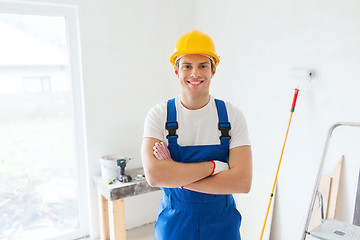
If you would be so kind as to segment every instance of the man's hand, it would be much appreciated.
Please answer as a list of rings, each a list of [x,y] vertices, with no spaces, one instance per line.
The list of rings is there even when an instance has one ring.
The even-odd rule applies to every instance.
[[[169,150],[167,146],[164,142],[156,142],[153,148],[153,153],[156,158],[160,160],[172,160]]]
[[[228,163],[222,162],[217,160],[213,160],[210,162],[213,162],[214,166],[213,171],[211,175],[211,176],[221,172],[224,171],[229,170],[229,166]]]

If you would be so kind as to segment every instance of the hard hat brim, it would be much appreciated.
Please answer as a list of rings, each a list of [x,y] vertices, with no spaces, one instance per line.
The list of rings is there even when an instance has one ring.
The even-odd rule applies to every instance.
[[[209,52],[200,52],[182,51],[183,52],[178,51],[171,55],[170,60],[171,63],[174,67],[176,62],[176,61],[179,56],[182,56],[180,57],[187,55],[195,54],[207,56],[212,57],[214,61],[216,67],[217,67],[220,61],[220,56],[218,56],[214,54],[209,54]]]

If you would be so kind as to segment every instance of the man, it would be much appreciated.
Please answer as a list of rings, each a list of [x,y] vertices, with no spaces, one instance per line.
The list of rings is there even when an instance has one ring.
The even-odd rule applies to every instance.
[[[241,112],[231,104],[213,98],[209,92],[210,84],[220,60],[216,52],[212,39],[207,35],[194,29],[180,37],[176,44],[174,54],[169,58],[174,67],[175,74],[180,82],[180,95],[151,109],[146,118],[141,152],[144,170],[147,180],[151,186],[161,186],[163,196],[159,206],[159,214],[155,227],[155,240],[190,240],[194,239],[235,240],[240,239],[239,231],[241,220],[241,215],[237,210],[231,193],[249,193],[252,180],[252,154],[245,121]]]

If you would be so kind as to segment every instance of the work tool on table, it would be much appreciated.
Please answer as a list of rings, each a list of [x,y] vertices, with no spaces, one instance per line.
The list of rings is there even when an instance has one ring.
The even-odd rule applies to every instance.
[[[130,175],[125,174],[125,169],[127,162],[131,159],[129,158],[119,158],[121,159],[117,159],[117,164],[120,168],[120,172],[119,181],[123,183],[129,182],[133,180],[132,179]]]
[[[113,184],[115,181],[115,179],[114,179],[107,181],[108,186],[109,184]]]
[[[288,134],[292,118],[292,116],[295,110],[295,107],[299,90],[300,89],[295,89],[292,105],[290,112],[291,112],[289,121],[286,133],[285,138],[282,149],[281,153],[280,158],[277,169],[273,186],[266,214],[262,229],[260,237],[260,240],[264,237],[263,236],[267,220],[273,197],[276,184],[279,171],[282,159],[283,154],[285,147]]]
[[[126,239],[125,212],[125,198],[132,199],[132,197],[160,190],[160,187],[151,187],[146,180],[144,176],[144,172],[143,168],[138,168],[134,169],[127,169],[126,173],[133,177],[131,182],[124,184],[118,182],[119,173],[117,174],[116,181],[112,184],[108,185],[104,180],[102,175],[96,176],[93,177],[95,188],[98,194],[99,220],[99,229],[100,239],[124,240]],[[126,157],[122,157],[119,154],[115,160],[115,166],[117,161],[117,160],[123,158],[127,159]],[[116,168],[120,171],[119,167]]]

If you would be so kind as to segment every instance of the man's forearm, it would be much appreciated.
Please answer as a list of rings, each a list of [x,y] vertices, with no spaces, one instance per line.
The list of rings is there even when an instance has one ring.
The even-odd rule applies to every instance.
[[[230,169],[215,175],[193,183],[183,187],[191,190],[205,193],[216,194],[224,194],[243,193],[247,193],[250,191],[252,180],[252,155],[250,146],[241,146],[229,150],[229,163]]]
[[[200,180],[183,187],[186,189],[199,192],[211,194],[225,194],[244,193],[248,193],[250,189],[251,185],[251,179],[250,181],[246,178],[239,177],[237,172],[233,170],[228,170],[220,173]]]
[[[153,147],[159,140],[151,138],[143,140],[142,150],[141,154],[145,173],[147,180],[151,186],[169,187],[170,188],[177,187],[189,184],[210,176],[213,170],[214,166],[213,162],[190,163],[184,163],[176,162],[172,160],[160,160],[155,157],[153,153]]]
[[[211,175],[213,166],[212,162],[192,163],[181,163],[173,161],[167,161],[155,160],[159,163],[154,164],[146,169],[145,170],[146,175],[150,185],[153,186],[166,187],[170,188],[183,186],[200,180],[207,177],[207,176]]]

